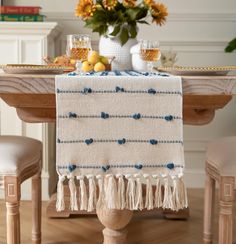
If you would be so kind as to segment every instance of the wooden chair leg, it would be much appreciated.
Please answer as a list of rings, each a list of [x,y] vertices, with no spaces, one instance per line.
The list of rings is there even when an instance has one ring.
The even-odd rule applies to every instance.
[[[129,210],[117,210],[101,209],[97,209],[97,215],[101,223],[106,227],[103,231],[104,240],[103,244],[126,244],[127,242],[127,232],[126,227],[132,218],[133,212]]]
[[[32,177],[32,240],[34,244],[40,244],[41,242],[41,211],[42,205],[41,200],[41,173],[39,173]]]
[[[220,198],[220,202],[219,231],[219,244],[232,244],[232,209],[234,197],[234,181],[235,181],[234,177],[221,177],[220,182],[220,190],[219,194]]]
[[[212,227],[214,212],[214,207],[215,189],[215,181],[207,172],[206,174],[205,187],[204,206],[204,223],[203,240],[204,244],[211,244],[212,242]]]
[[[7,213],[7,244],[20,244],[20,215],[19,211],[20,201],[20,184],[17,177],[13,176],[6,176],[8,177],[4,177],[4,181],[5,197]]]

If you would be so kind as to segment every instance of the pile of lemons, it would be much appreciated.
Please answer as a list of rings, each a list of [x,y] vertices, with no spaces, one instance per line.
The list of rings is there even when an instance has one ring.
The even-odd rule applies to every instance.
[[[88,56],[88,59],[82,63],[82,71],[84,72],[88,72],[92,71],[99,72],[106,70],[106,65],[110,64],[109,63],[108,59],[106,57],[99,55],[100,54],[96,51],[91,51]]]

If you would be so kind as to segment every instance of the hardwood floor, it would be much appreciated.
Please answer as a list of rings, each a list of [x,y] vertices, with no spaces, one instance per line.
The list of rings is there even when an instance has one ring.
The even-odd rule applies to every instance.
[[[202,218],[203,214],[203,190],[195,190],[189,190],[190,218],[188,221],[168,220],[163,219],[161,215],[157,213],[155,216],[135,216],[128,228],[128,244],[177,244],[198,244],[202,243],[202,236],[203,222]],[[95,217],[91,216],[86,217],[82,216],[65,219],[49,219],[45,216],[46,202],[43,205],[43,219],[42,223],[43,235],[43,244],[73,244],[77,243],[82,244],[102,244],[102,232],[103,227]],[[31,244],[31,206],[30,202],[22,202],[21,207],[21,234],[22,244]],[[5,206],[3,200],[0,203],[0,244],[6,244],[5,235]],[[216,217],[214,230],[215,236],[215,243],[217,243],[217,232],[218,234],[217,218]],[[236,209],[234,209],[234,221],[236,217]],[[236,236],[236,231],[234,234],[234,241]],[[215,215],[218,216],[217,209]]]

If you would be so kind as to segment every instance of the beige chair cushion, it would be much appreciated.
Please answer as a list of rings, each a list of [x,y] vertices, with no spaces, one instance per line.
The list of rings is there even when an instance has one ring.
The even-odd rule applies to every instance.
[[[41,158],[42,147],[42,143],[40,141],[30,138],[19,136],[0,136],[0,176],[9,175],[18,175],[26,168],[34,164],[38,164]]]
[[[221,175],[224,176],[236,176],[236,137],[227,137],[212,142],[208,144],[207,153],[206,158],[207,162],[219,170]]]

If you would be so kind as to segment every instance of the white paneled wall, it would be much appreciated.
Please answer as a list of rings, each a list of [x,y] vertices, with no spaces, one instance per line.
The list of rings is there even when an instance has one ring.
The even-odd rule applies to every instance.
[[[176,1],[170,0],[162,0],[168,7],[170,13],[167,24],[160,28],[153,25],[149,26],[140,26],[138,38],[158,39],[161,44],[162,50],[168,50],[171,48],[178,52],[178,64],[183,65],[228,65],[232,64],[236,65],[236,52],[229,54],[224,53],[224,49],[228,41],[236,36],[236,0],[180,0]],[[185,145],[187,169],[187,174],[186,174],[188,185],[193,187],[202,187],[204,182],[204,156],[206,144],[209,140],[219,137],[229,135],[236,135],[236,102],[234,99],[225,109],[217,112],[215,120],[208,125],[199,127],[189,126],[185,126]],[[56,49],[58,54],[65,53],[65,35],[73,33],[91,33],[90,30],[83,28],[84,23],[74,18],[74,10],[77,0],[72,0],[68,1],[62,0],[53,1],[43,0],[32,1],[28,0],[6,0],[7,4],[24,5],[38,5],[42,6],[42,11],[48,16],[47,21],[57,21],[61,26],[63,30],[61,37],[56,40]],[[99,36],[93,33],[94,46],[96,47]]]
[[[58,34],[57,23],[8,23],[0,22],[0,64],[14,63],[35,64],[43,64],[43,58],[50,53],[54,53],[54,47],[53,43],[54,37]],[[10,107],[4,102],[0,100],[0,135],[20,135],[35,138],[43,142],[43,159],[42,182],[44,191],[43,192],[43,199],[49,199],[49,174],[50,174],[48,165],[50,164],[55,165],[54,153],[53,148],[55,143],[49,141],[54,131],[51,125],[45,124],[31,124],[22,122],[17,116],[15,108]],[[26,181],[22,187],[22,199],[29,199],[31,195],[30,181]]]

